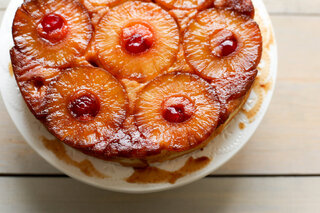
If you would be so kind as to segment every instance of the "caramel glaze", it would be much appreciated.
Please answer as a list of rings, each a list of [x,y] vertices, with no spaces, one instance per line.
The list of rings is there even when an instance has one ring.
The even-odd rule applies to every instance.
[[[255,9],[251,1],[249,0],[215,0],[214,3],[214,5],[216,8],[225,9],[238,12],[242,14],[244,14],[252,18],[254,17],[255,13]]]
[[[245,124],[246,123],[240,122],[239,124],[239,128],[242,130],[246,127]]]
[[[135,168],[133,174],[129,177],[125,180],[129,183],[169,183],[173,184],[179,179],[189,174],[199,170],[203,168],[211,161],[208,157],[204,156],[205,157],[200,157],[195,159],[191,157],[187,160],[184,166],[177,170],[172,172],[150,166],[145,168]]]
[[[10,61],[8,67],[10,76],[13,77],[14,76],[12,64]]]
[[[272,85],[272,81],[268,81],[267,83],[259,85],[262,87],[260,88],[263,88],[265,92],[267,92],[271,89]]]
[[[257,100],[254,106],[249,110],[242,109],[242,111],[246,116],[248,119],[250,123],[254,121],[256,115],[259,111],[263,102],[264,97],[267,93],[268,91],[272,89],[272,84],[273,84],[272,80],[269,79],[270,69],[270,50],[271,46],[275,44],[275,40],[272,31],[268,30],[271,28],[264,24],[262,17],[259,16],[259,13],[257,13],[255,18],[260,27],[262,35],[263,35],[263,46],[264,52],[263,50],[261,61],[264,61],[264,67],[258,67],[259,74],[255,81],[254,85],[252,87],[253,90],[257,96]],[[239,123],[239,127],[241,128],[240,125]]]
[[[41,137],[44,146],[49,150],[59,159],[67,164],[71,165],[80,169],[82,173],[90,177],[103,178],[107,178],[108,176],[104,174],[103,174],[96,169],[90,160],[86,159],[79,162],[74,160],[68,155],[63,143],[56,139],[51,140],[44,137]]]

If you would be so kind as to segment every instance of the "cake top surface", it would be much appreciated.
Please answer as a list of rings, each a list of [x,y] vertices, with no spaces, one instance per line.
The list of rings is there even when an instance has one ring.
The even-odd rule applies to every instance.
[[[246,0],[186,1],[158,0],[154,2],[142,1],[98,0],[84,0],[80,2],[73,0],[46,1],[28,0],[17,10],[13,25],[13,37],[15,45],[11,52],[11,57],[15,76],[25,101],[32,112],[47,128],[52,134],[65,143],[90,155],[108,160],[123,159],[138,159],[142,161],[170,159],[203,146],[206,139],[227,122],[243,103],[255,79],[262,52],[262,39],[259,27],[253,19],[254,11],[251,1]]]

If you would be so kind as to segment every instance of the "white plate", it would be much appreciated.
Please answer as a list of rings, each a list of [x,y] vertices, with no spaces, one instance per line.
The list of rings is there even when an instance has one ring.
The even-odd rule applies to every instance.
[[[105,178],[91,177],[82,172],[79,168],[56,157],[56,155],[46,148],[40,138],[44,136],[51,139],[52,137],[38,120],[37,121],[27,108],[22,98],[18,89],[14,78],[10,75],[8,66],[10,62],[9,50],[13,45],[11,31],[12,21],[17,7],[21,4],[22,0],[12,0],[9,5],[3,19],[0,31],[1,89],[2,97],[9,114],[20,132],[31,147],[52,165],[66,174],[74,178],[95,186],[102,188],[116,191],[136,193],[150,192],[163,190],[181,186],[199,179],[211,173],[227,161],[244,146],[256,129],[261,121],[266,111],[271,99],[275,83],[277,68],[277,51],[272,28],[270,20],[262,0],[253,0],[256,10],[256,19],[259,24],[263,34],[264,40],[264,51],[262,60],[259,66],[259,75],[260,83],[271,89],[266,90],[258,85],[252,92],[243,109],[250,110],[254,106],[255,115],[249,119],[244,112],[240,112],[223,132],[205,147],[203,151],[197,151],[174,160],[153,165],[169,171],[174,171],[183,166],[187,159],[191,156],[195,158],[199,157],[206,156],[212,159],[207,166],[193,173],[187,175],[179,179],[173,184],[168,183],[144,184],[128,183],[123,179],[133,174],[133,169],[128,167],[124,167],[116,163],[103,161],[86,155],[65,145],[65,148],[71,159],[75,162],[79,162],[87,158],[99,172],[111,177]],[[240,128],[239,123],[243,123],[245,128]]]

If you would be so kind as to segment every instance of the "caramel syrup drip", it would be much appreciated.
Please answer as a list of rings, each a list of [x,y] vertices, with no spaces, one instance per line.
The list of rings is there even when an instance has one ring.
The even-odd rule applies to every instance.
[[[246,126],[245,123],[241,122],[239,123],[239,127],[242,131]]]
[[[260,85],[260,86],[265,92],[266,94],[272,87],[272,81],[268,81],[267,83],[263,84]]]
[[[86,159],[79,162],[74,160],[68,155],[66,150],[64,146],[60,141],[56,139],[50,140],[44,137],[41,137],[44,146],[49,150],[59,159],[69,165],[71,165],[80,169],[82,173],[90,177],[102,178],[106,178],[109,177],[98,171],[94,166],[90,160]]]
[[[179,179],[189,174],[199,170],[205,167],[211,160],[207,157],[203,156],[205,157],[200,157],[195,159],[191,157],[187,160],[184,166],[177,170],[172,172],[150,166],[145,168],[136,168],[134,169],[134,173],[129,177],[125,180],[129,183],[145,183],[143,184],[150,183],[169,183],[173,184]]]
[[[244,109],[242,110],[244,114],[245,114],[249,121],[249,123],[252,123],[255,119],[255,117],[259,111],[263,103],[264,95],[264,91],[261,86],[258,80],[254,85],[253,88],[253,90],[257,96],[257,99],[254,106],[249,110]]]
[[[14,76],[12,64],[13,63],[9,62],[8,67],[10,76],[13,77]]]
[[[249,121],[249,123],[253,122],[255,119],[256,114],[259,112],[263,102],[264,97],[267,93],[272,87],[272,80],[269,79],[270,71],[270,61],[271,63],[270,54],[270,49],[272,45],[274,45],[275,41],[273,33],[268,29],[271,27],[267,27],[264,23],[261,17],[260,17],[257,12],[256,19],[258,20],[256,20],[260,27],[262,35],[263,35],[263,51],[261,61],[264,61],[264,67],[258,67],[259,75],[256,79],[256,80],[253,86],[253,90],[257,96],[257,100],[254,106],[249,110],[242,109],[242,112],[245,114]],[[241,130],[240,123],[239,125],[239,126]]]

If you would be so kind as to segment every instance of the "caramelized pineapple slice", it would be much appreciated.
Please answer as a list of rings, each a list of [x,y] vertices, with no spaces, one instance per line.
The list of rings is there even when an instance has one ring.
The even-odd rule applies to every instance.
[[[250,70],[255,69],[260,61],[262,52],[262,39],[259,27],[255,21],[246,16],[240,16],[234,13],[228,11],[212,9],[208,9],[198,14],[194,21],[189,26],[184,35],[184,41],[185,55],[188,62],[195,70],[200,75],[204,78],[213,80],[214,79],[223,77],[225,73],[236,72],[246,72]]]
[[[126,116],[128,101],[125,91],[121,84],[109,73],[99,68],[85,67],[79,67],[63,70],[61,75],[55,83],[51,84],[46,98],[48,113],[46,119],[47,129],[59,139],[71,146],[81,148],[91,146],[102,141],[107,141],[118,129],[123,122]]]
[[[120,4],[126,0],[81,0],[81,2],[90,13],[99,13],[100,10],[104,10],[104,8],[114,6],[118,4]]]
[[[197,15],[198,11],[199,10],[193,9],[189,10],[173,9],[175,10],[170,10],[169,12],[176,21],[177,22],[181,33],[185,32],[184,31],[187,27],[191,20]]]
[[[211,85],[215,88],[216,92],[221,104],[221,110],[222,112],[220,118],[220,123],[224,123],[228,119],[232,112],[238,108],[242,102],[241,98],[245,96],[250,89],[254,82],[256,76],[258,72],[256,69],[245,72],[237,72],[225,73],[225,75],[220,78],[217,78],[211,81]]]
[[[127,1],[136,1],[134,0],[81,0],[81,2],[90,13],[100,13],[100,11],[105,9],[107,6],[108,8],[113,7],[119,5]],[[147,2],[151,2],[151,0],[141,0],[139,1]]]
[[[237,99],[245,95],[246,93],[251,87],[253,83],[258,72],[256,69],[254,69],[246,72],[242,72],[236,73],[238,72],[226,73],[220,78],[215,79],[211,81],[211,85],[215,88],[221,102],[225,103],[230,100]]]
[[[137,159],[135,167],[144,167],[148,165],[139,160],[138,159],[158,154],[162,151],[159,148],[159,144],[151,143],[144,138],[138,130],[134,122],[134,118],[131,114],[124,122],[122,128],[117,131],[108,138],[108,140],[104,140],[90,147],[84,147],[80,150],[87,154],[103,159],[108,160],[115,158],[124,158]],[[125,165],[125,161],[122,161],[122,165]],[[131,164],[128,165],[131,166]]]
[[[92,22],[95,28],[96,26],[105,13],[106,13],[113,7],[121,4],[127,1],[136,1],[134,0],[81,0],[81,2],[85,7],[88,11],[90,15]],[[147,2],[151,2],[151,0],[141,0],[139,1]]]
[[[157,3],[167,9],[203,9],[207,8],[212,5],[214,0],[155,0]]]
[[[12,48],[10,51],[11,58],[13,70],[16,80],[22,95],[27,105],[33,114],[39,119],[43,119],[46,115],[46,111],[44,105],[44,99],[47,93],[48,86],[51,81],[57,78],[60,73],[60,70],[56,68],[46,68],[42,66],[39,62],[31,59],[20,52],[16,48]]]
[[[136,1],[137,2],[127,2],[119,6],[115,7],[102,18],[99,24],[98,30],[95,37],[95,42],[99,60],[103,67],[119,78],[133,79],[140,82],[144,82],[155,77],[171,66],[175,59],[178,51],[179,37],[179,33],[178,28],[173,18],[165,11],[155,4],[151,3],[144,3]]]
[[[54,67],[68,66],[72,64],[73,60],[77,57],[83,55],[92,36],[92,27],[88,13],[79,2],[72,0],[59,0],[55,1],[45,0],[31,0],[29,1],[25,1],[16,13],[13,24],[13,37],[16,48],[28,57],[38,60],[46,65]]]
[[[169,73],[156,78],[143,88],[135,107],[135,115],[136,123],[140,132],[151,142],[160,144],[164,149],[178,152],[190,149],[198,145],[206,139],[216,128],[218,123],[220,112],[220,104],[214,94],[214,91],[208,83],[196,75],[181,73]]]
[[[243,14],[248,16],[252,18],[254,17],[254,7],[251,0],[215,0],[214,2],[214,6],[219,9],[224,9],[238,12],[239,14]]]

